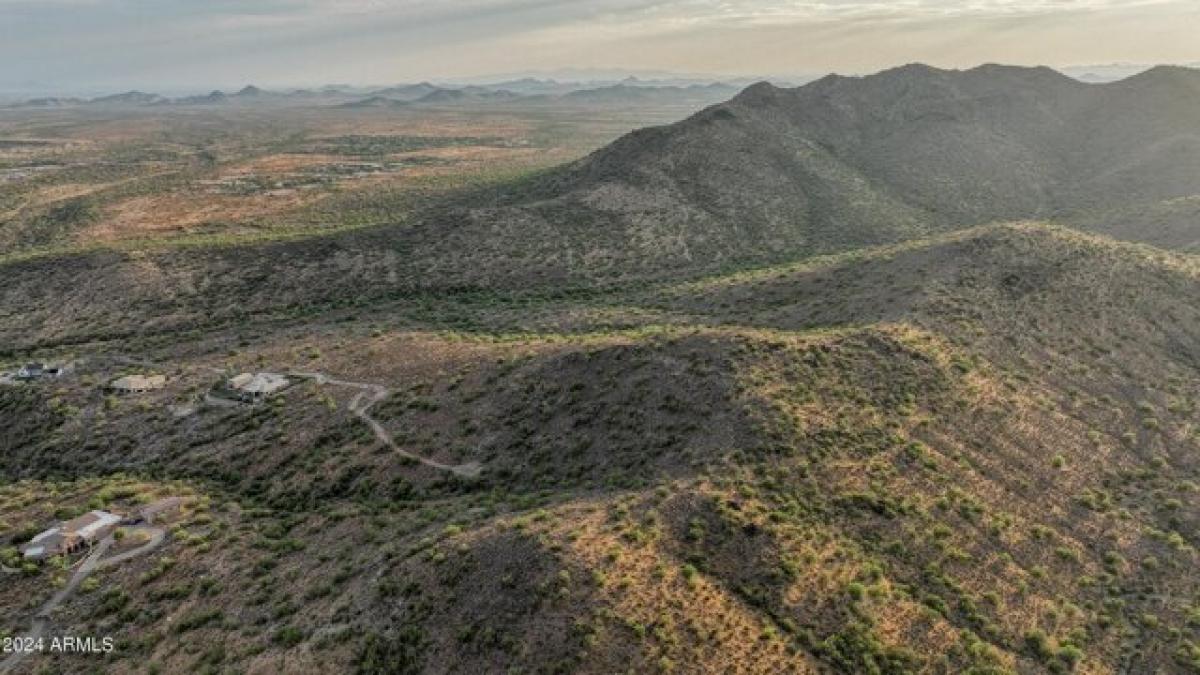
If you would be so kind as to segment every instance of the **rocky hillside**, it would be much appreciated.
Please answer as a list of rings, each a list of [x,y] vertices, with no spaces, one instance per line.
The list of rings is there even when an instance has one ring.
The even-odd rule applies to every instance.
[[[678,124],[636,131],[581,161],[527,178],[479,190],[459,191],[422,209],[412,222],[295,241],[276,241],[190,248],[152,247],[144,251],[91,251],[0,262],[0,352],[175,331],[266,316],[289,316],[419,297],[519,292],[541,293],[679,278],[904,241],[994,221],[1040,216],[1119,238],[1192,251],[1200,241],[1196,215],[1200,185],[1200,71],[1161,67],[1123,81],[1101,85],[1083,84],[1049,70],[986,66],[963,72],[910,66],[863,78],[829,77],[793,90],[759,84]]]
[[[793,90],[760,83],[675,125],[638,130],[585,159],[483,205],[452,211],[437,221],[442,246],[433,245],[438,262],[460,249],[459,262],[478,276],[493,271],[501,254],[519,260],[520,269],[568,270],[573,276],[609,276],[633,271],[710,267],[722,263],[808,255],[896,241],[992,221],[1076,216],[1077,224],[1140,241],[1193,243],[1195,236],[1161,236],[1152,228],[1115,228],[1105,214],[1112,209],[1156,208],[1200,193],[1200,70],[1161,67],[1117,83],[1088,85],[1048,69],[984,66],[966,71],[947,71],[914,64],[863,78],[831,76]]]
[[[172,383],[163,391],[138,398],[104,398],[91,384],[128,368],[94,357],[75,377],[42,388],[0,389],[0,469],[25,481],[0,490],[2,511],[14,538],[51,516],[154,492],[191,492],[195,504],[161,556],[111,571],[57,614],[55,624],[75,633],[115,633],[126,647],[105,665],[113,672],[202,670],[412,672],[805,672],[894,673],[1190,672],[1200,667],[1199,500],[1200,271],[1188,257],[1035,225],[985,227],[891,247],[563,303],[537,319],[550,328],[500,339],[513,309],[497,299],[459,308],[483,333],[365,331],[371,320],[157,350]],[[467,480],[395,458],[347,408],[352,391],[306,383],[255,409],[195,407],[197,397],[218,381],[212,369],[304,368],[387,384],[391,392],[373,412],[404,450],[451,464],[481,461],[481,476]],[[1,606],[12,617],[57,571],[16,577]],[[89,662],[60,656],[55,668],[72,673]]]

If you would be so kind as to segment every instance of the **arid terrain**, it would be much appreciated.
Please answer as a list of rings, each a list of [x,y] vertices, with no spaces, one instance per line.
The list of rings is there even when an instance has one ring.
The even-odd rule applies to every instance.
[[[0,108],[0,243],[5,254],[114,245],[135,246],[180,239],[215,243],[226,238],[295,236],[402,219],[411,204],[427,195],[466,185],[503,180],[572,160],[638,126],[677,119],[690,108],[672,102],[624,107],[570,103],[477,106],[451,105],[401,108],[347,107],[325,99],[312,102],[270,99],[221,105],[95,105]]]
[[[911,66],[864,78],[827,78],[795,89],[762,84],[710,101],[711,90],[598,90],[551,96],[416,87],[287,101],[246,90],[219,103],[142,100],[0,108],[0,370],[15,374],[0,385],[0,636],[23,636],[39,620],[59,635],[114,636],[109,654],[29,654],[11,672],[214,673],[1200,673],[1200,209],[1200,71],[1168,68],[1110,84],[1082,84],[1046,69],[986,67],[963,72]],[[126,529],[105,555],[139,554],[91,572],[45,617],[38,610],[72,580],[86,554],[30,564],[20,550],[49,525],[99,509],[125,514],[169,497],[181,498],[158,546]],[[287,387],[242,401],[230,381],[238,373],[279,373]],[[16,382],[17,369],[33,362],[65,366],[63,374]],[[162,385],[124,392],[119,378],[164,375]]]

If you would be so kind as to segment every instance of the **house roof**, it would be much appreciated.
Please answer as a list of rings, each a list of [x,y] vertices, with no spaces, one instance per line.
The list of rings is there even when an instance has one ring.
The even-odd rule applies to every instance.
[[[86,538],[92,538],[105,527],[118,524],[121,520],[120,516],[104,511],[95,510],[68,521],[62,525],[63,532],[67,534],[77,534]]]
[[[40,533],[31,539],[22,549],[23,556],[28,559],[38,559],[47,555],[48,551],[54,550],[58,550],[61,543],[65,537],[60,527],[56,526]]]
[[[89,540],[96,538],[105,528],[119,524],[121,517],[105,511],[94,510],[50,528],[33,537],[22,549],[24,558],[35,559],[43,557],[50,551],[58,551],[63,540],[68,539],[73,540],[77,537]]]
[[[181,497],[168,497],[143,506],[137,512],[143,516],[152,516],[165,511],[176,508],[182,503]]]
[[[16,374],[17,378],[26,377],[36,377],[42,375],[45,371],[43,364],[27,364],[21,367],[20,367]]]
[[[166,378],[162,375],[153,375],[149,376],[137,375],[131,375],[114,380],[110,385],[111,388],[121,390],[133,391],[155,389],[159,389],[166,385]]]
[[[62,533],[61,527],[55,526],[34,536],[30,541],[30,543],[38,543],[50,540],[56,537],[61,537]]]
[[[290,382],[285,376],[274,373],[243,373],[230,380],[230,386],[239,391],[252,394],[269,394],[286,387]]]
[[[45,376],[54,376],[61,375],[65,370],[65,365],[53,365],[41,363],[29,363],[21,366],[10,375],[18,379],[36,379]]]

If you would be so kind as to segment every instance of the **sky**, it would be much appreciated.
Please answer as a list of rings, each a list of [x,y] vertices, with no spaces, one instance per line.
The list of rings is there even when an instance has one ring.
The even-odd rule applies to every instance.
[[[253,83],[262,86],[308,86],[327,83],[386,84],[427,80],[475,79],[494,74],[552,73],[570,68],[628,72],[654,70],[728,77],[820,75],[829,72],[864,73],[915,61],[945,67],[967,67],[987,62],[1056,66],[1117,63],[1192,63],[1200,61],[1200,2],[1193,0],[440,0],[0,0],[0,90],[108,90],[154,86],[197,90]]]

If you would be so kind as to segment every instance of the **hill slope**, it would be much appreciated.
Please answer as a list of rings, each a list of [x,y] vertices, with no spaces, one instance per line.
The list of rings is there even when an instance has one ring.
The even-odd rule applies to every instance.
[[[234,668],[386,672],[569,671],[786,672],[1167,672],[1200,666],[1200,582],[1194,573],[1199,542],[1200,271],[1185,257],[1033,225],[990,227],[836,258],[711,278],[612,298],[610,312],[644,313],[679,325],[618,332],[544,333],[506,342],[459,335],[310,335],[246,341],[238,352],[162,349],[173,383],[142,400],[104,400],[80,379],[41,389],[0,388],[0,460],[5,474],[31,480],[4,490],[6,520],[26,526],[64,510],[129,493],[120,474],[98,484],[74,479],[115,470],[154,477],[166,490],[190,483],[209,505],[166,550],[171,566],[151,560],[107,573],[97,593],[78,597],[56,618],[67,631],[111,630],[131,644],[110,666],[122,673],[153,661],[174,672],[218,662]],[[464,481],[393,457],[345,407],[351,393],[302,384],[269,406],[174,412],[217,379],[210,367],[284,369],[301,356],[306,367],[387,383],[393,391],[373,412],[406,450],[447,462],[481,461],[482,477]],[[16,578],[5,608],[43,587],[44,575]],[[120,369],[97,358],[81,376],[102,380]],[[182,648],[195,640],[225,645],[219,654]],[[184,628],[155,633],[165,619]],[[499,309],[483,305],[481,323]]]
[[[581,161],[528,178],[469,193],[455,192],[405,224],[293,242],[136,252],[92,252],[3,263],[4,288],[0,288],[0,346],[16,351],[36,346],[191,327],[199,320],[237,321],[254,314],[305,311],[405,297],[414,293],[455,294],[488,290],[557,291],[564,286],[604,287],[612,283],[655,281],[904,241],[991,221],[1042,214],[1076,227],[1168,247],[1193,249],[1200,240],[1195,206],[1200,183],[1200,75],[1194,70],[1162,67],[1118,83],[1087,85],[1047,70],[988,66],[962,72],[910,66],[863,78],[830,77],[793,90],[759,84],[678,124],[636,131]]]
[[[587,158],[486,203],[446,213],[436,224],[451,231],[446,247],[489,249],[518,237],[545,244],[556,255],[530,259],[515,245],[508,250],[525,270],[531,265],[575,275],[609,275],[631,270],[711,267],[715,261],[767,260],[824,253],[896,241],[992,221],[1052,217],[1154,204],[1200,193],[1200,70],[1162,67],[1114,84],[1087,85],[1048,69],[985,66],[967,71],[945,71],[923,66],[908,66],[861,78],[831,76],[793,90],[762,83],[674,125],[636,131]],[[1098,226],[1138,240],[1172,242],[1150,230],[1133,232]],[[463,266],[481,268],[479,256]]]

